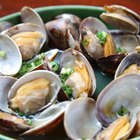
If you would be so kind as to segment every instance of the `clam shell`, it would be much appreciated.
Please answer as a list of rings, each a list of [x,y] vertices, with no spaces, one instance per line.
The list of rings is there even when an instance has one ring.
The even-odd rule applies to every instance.
[[[124,6],[120,5],[107,5],[106,7],[105,5],[105,10],[108,12],[113,12],[123,14],[131,15],[132,16],[139,21],[140,21],[140,15],[138,14],[134,11]]]
[[[40,43],[40,45],[36,52],[34,52],[34,55],[36,55],[40,50],[43,46],[46,40],[46,32],[43,30],[45,29],[43,29],[39,26],[35,24],[29,23],[21,23],[23,24],[19,24],[12,27],[2,32],[2,34],[5,34],[9,36],[10,37],[18,33],[23,32],[30,32],[28,31],[32,32],[36,31],[40,32],[43,36],[43,38]],[[31,57],[30,55],[28,59],[32,58]]]
[[[66,132],[69,137],[70,138],[75,140],[75,139],[79,140],[83,138],[84,139],[92,139],[95,135],[101,128],[102,127],[98,120],[97,119],[95,113],[95,101],[93,99],[89,98],[79,98],[77,99],[76,99],[71,102],[70,103],[65,112],[64,119],[64,125]]]
[[[105,11],[106,9],[107,13],[102,13],[100,16],[101,19],[113,26],[118,28],[119,29],[130,32],[130,33],[134,33],[134,34],[139,32],[139,26],[140,16],[138,14],[131,10],[123,6],[117,5],[112,5],[108,6],[105,6]]]
[[[125,69],[129,67],[129,66],[133,64],[138,64],[136,65],[140,66],[140,54],[138,53],[131,53],[129,54],[122,60],[117,69],[115,73],[114,79],[115,77],[115,79],[121,75]]]
[[[0,76],[0,86],[1,84],[0,89],[0,110],[2,110],[6,112],[11,112],[11,111],[8,107],[8,100],[7,102],[8,97],[8,93],[13,84],[17,81],[17,79],[9,76]]]
[[[37,25],[41,27],[42,27],[42,30],[43,28],[45,32],[45,26],[42,19],[38,13],[33,9],[31,7],[25,6],[21,9],[21,20],[25,23],[32,23]],[[46,37],[46,42],[48,42],[48,37]]]
[[[117,48],[125,48],[125,50],[126,50],[128,54],[134,52],[136,52],[136,49],[135,48],[140,45],[140,42],[139,37],[140,36],[136,35],[130,33],[124,32],[117,30],[112,30],[110,31],[115,43]]]
[[[84,55],[79,52],[75,50],[70,48],[70,49],[67,50],[63,52],[60,58],[61,65],[62,69],[63,67],[66,68],[74,68],[76,65],[75,61],[78,60],[76,61],[81,61],[85,64],[87,69],[92,81],[92,88],[90,93],[89,96],[92,96],[94,94],[96,87],[96,80],[94,72],[92,67],[89,62]]]
[[[22,136],[32,135],[36,135],[43,134],[51,130],[52,129],[62,121],[66,107],[69,105],[69,101],[64,101],[66,102],[63,102],[56,104],[51,105],[50,107],[46,109],[38,115],[34,117],[32,127],[33,125],[33,128],[23,133]]]
[[[134,74],[129,74],[131,75],[126,75],[122,77],[116,79],[112,81],[109,85],[105,87],[99,95],[97,99],[96,106],[97,116],[100,122],[105,126],[107,126],[115,120],[117,119],[117,112],[120,108],[122,106],[126,108],[130,113],[130,118],[133,118],[140,109],[140,101],[139,103],[140,97],[140,75]]]
[[[51,84],[51,92],[46,98],[46,105],[41,108],[38,110],[37,111],[37,112],[42,110],[46,108],[52,104],[55,100],[56,99],[58,94],[61,87],[61,83],[60,80],[57,75],[52,72],[45,70],[38,70],[31,72],[23,76],[15,82],[13,86],[11,88],[8,94],[8,100],[9,100],[15,97],[17,89],[22,85],[30,81],[34,80],[38,78],[45,78],[49,80],[50,80]]]
[[[0,38],[0,51],[2,51],[6,54],[4,55],[6,56],[0,57],[0,73],[3,75],[14,75],[20,70],[22,63],[21,53],[20,53],[19,49],[15,43],[11,38],[6,35],[2,35],[1,33]]]
[[[90,30],[94,33],[99,32],[97,31],[102,31],[109,32],[109,31],[105,25],[102,21],[96,18],[92,17],[88,17],[84,19],[81,23],[79,27],[80,34],[84,28],[86,27],[90,28],[88,29]]]

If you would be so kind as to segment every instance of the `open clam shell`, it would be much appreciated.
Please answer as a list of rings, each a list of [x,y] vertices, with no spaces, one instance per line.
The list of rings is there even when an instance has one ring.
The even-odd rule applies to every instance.
[[[46,40],[46,32],[39,26],[35,24],[29,23],[21,23],[23,24],[19,24],[12,27],[2,32],[2,34],[5,34],[12,38],[13,38],[13,39],[16,43],[16,45],[18,41],[18,46],[21,52],[23,60],[27,60],[32,58],[32,57],[38,53],[43,46]],[[30,37],[30,35],[28,36],[29,33],[33,33],[32,34],[36,33],[38,34],[37,37],[34,35]],[[19,33],[27,33],[23,35],[20,34],[19,36]],[[18,36],[15,36],[16,35]],[[32,41],[33,40],[35,41]]]
[[[121,48],[125,50],[127,54],[131,53],[136,52],[136,47],[140,45],[140,40],[138,35],[135,35],[130,33],[124,32],[117,30],[112,30],[110,31],[116,45],[116,48]]]
[[[107,126],[115,120],[116,120],[118,115],[118,111],[121,110],[122,107],[126,109],[129,113],[130,115],[130,119],[132,119],[140,109],[140,101],[139,103],[140,97],[140,75],[134,74],[129,74],[131,75],[126,75],[122,77],[118,78],[113,81],[106,87],[103,90],[100,94],[97,99],[96,106],[97,116],[101,123],[105,126]]]
[[[115,77],[115,79],[120,76],[121,76],[124,71],[130,66],[133,64],[137,64],[135,65],[140,66],[140,54],[138,53],[131,53],[127,55],[122,61],[119,65],[115,73],[114,79]],[[132,72],[131,70],[130,73],[127,74],[133,73],[136,73],[136,71],[134,71],[134,68]]]
[[[69,138],[74,139],[92,139],[96,134],[102,127],[102,126],[98,120],[97,119],[95,113],[95,101],[93,99],[89,98],[81,98],[71,101],[65,112],[64,119],[64,125],[66,132],[69,137]]]
[[[119,29],[130,32],[131,33],[138,33],[139,31],[139,23],[138,23],[140,19],[140,16],[138,14],[131,10],[123,6],[116,5],[113,5],[109,6],[105,6],[105,10],[107,10],[107,13],[103,13],[100,15],[101,19],[108,23],[114,27],[117,27]]]
[[[42,19],[38,13],[30,7],[26,6],[22,8],[21,11],[21,18],[22,22],[26,23],[30,23],[37,24],[39,26],[41,26],[45,31],[45,26]],[[47,41],[48,43],[48,38],[46,39]]]
[[[19,49],[15,43],[11,38],[6,35],[2,35],[1,33],[0,38],[0,49],[1,53],[0,60],[0,73],[3,75],[14,75],[20,70],[22,63],[22,59],[21,54],[19,50]]]
[[[27,131],[20,135],[23,135],[21,136],[37,135],[44,134],[49,131],[51,130],[63,120],[64,113],[66,109],[66,108],[69,104],[69,101],[64,101],[66,102],[63,102],[56,104],[51,105],[50,107],[46,109],[42,112],[34,117],[32,125],[33,128]]]
[[[15,104],[17,107],[21,107],[18,109],[21,111],[20,108],[23,108],[22,109],[25,114],[32,114],[42,110],[46,108],[52,104],[55,100],[56,99],[60,89],[61,88],[61,84],[60,80],[57,75],[49,71],[43,70],[39,70],[28,73],[19,79],[14,84],[11,88],[8,95],[9,105],[11,107],[15,110]],[[35,80],[41,79],[41,78],[47,80],[47,83],[45,83],[50,85],[46,85],[45,88],[41,87],[41,81],[37,84]],[[21,88],[20,93],[19,91],[20,96],[17,95],[17,92],[20,87],[26,84],[26,89],[22,88],[24,89]],[[31,82],[33,82],[34,80],[34,84],[30,85],[29,84]],[[27,85],[26,83],[28,83],[28,86]],[[44,80],[42,81],[46,82]],[[48,82],[49,80],[49,84]],[[41,94],[43,95],[40,95]],[[17,96],[19,97],[16,97]],[[21,96],[23,97],[20,97]]]
[[[71,76],[71,78],[68,78],[71,79],[71,80],[68,82],[68,80],[67,80],[67,83],[69,83],[70,84],[71,83],[70,81],[73,79],[73,82],[72,83],[77,84],[77,86],[76,85],[73,85],[73,84],[71,85],[73,88],[72,89],[73,89],[73,93],[72,94],[74,98],[77,98],[77,95],[78,93],[77,93],[79,89],[78,88],[80,88],[80,85],[83,88],[83,86],[81,84],[83,84],[83,82],[84,82],[84,84],[86,87],[84,87],[85,88],[87,87],[87,84],[89,85],[89,83],[91,88],[90,88],[88,93],[87,94],[85,89],[85,94],[83,93],[83,96],[86,95],[86,96],[92,96],[94,93],[96,88],[96,78],[95,78],[95,74],[94,74],[93,68],[91,67],[90,63],[88,61],[85,56],[84,56],[79,52],[73,49],[69,49],[63,52],[60,58],[60,62],[61,62],[61,67],[63,69],[64,68],[64,69],[69,69],[70,68],[70,69],[73,69],[75,71],[74,69],[77,67],[78,67],[78,69],[81,69],[81,72],[83,70],[83,67],[84,67],[84,69],[86,69],[87,72],[86,73],[81,73],[81,74],[79,72],[78,73],[76,72],[75,73],[77,73],[76,75],[74,74],[74,72],[73,73],[75,76],[73,76],[73,77]],[[85,82],[87,82],[87,79],[85,80],[85,78],[82,78],[83,79],[82,81],[81,81],[81,76],[80,76],[80,79],[79,78],[77,78],[77,76],[79,77],[78,75],[80,74],[80,75],[82,74],[88,76],[86,78],[89,78],[88,83],[85,83]],[[78,85],[79,84],[79,87],[77,87]],[[81,83],[78,83],[78,82],[81,82]],[[85,70],[83,72],[85,72]],[[85,80],[85,82],[83,80]],[[79,97],[80,95],[78,95]],[[77,70],[80,71],[80,70]],[[81,95],[82,95],[82,92]],[[62,71],[61,72],[62,73]],[[76,79],[74,80],[74,79]],[[78,81],[78,80],[80,80]],[[79,74],[78,74],[79,73]],[[72,75],[72,74],[71,74]],[[78,75],[77,75],[78,74]],[[76,76],[76,77],[75,76]],[[71,78],[72,78],[72,79]],[[74,78],[74,79],[73,78]],[[77,81],[77,82],[76,81]],[[77,91],[77,92],[76,92]]]
[[[8,112],[12,111],[8,108],[8,100],[7,102],[8,97],[8,93],[13,84],[17,81],[17,79],[9,76],[0,76],[0,86],[1,84],[0,89],[0,110],[7,112]]]

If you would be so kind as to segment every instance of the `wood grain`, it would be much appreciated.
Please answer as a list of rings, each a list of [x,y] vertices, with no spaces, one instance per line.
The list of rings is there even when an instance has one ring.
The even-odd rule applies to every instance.
[[[13,1],[7,0],[0,0],[0,17],[16,12],[21,10],[20,9],[24,6],[29,6],[33,8],[41,7],[45,6],[60,5],[85,5],[98,6],[102,6],[112,4],[119,4],[127,7],[135,11],[140,14],[140,1],[138,0],[11,0]]]

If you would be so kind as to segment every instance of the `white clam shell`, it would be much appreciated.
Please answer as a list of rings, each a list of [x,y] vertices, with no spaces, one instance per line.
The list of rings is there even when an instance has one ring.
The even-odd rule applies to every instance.
[[[71,102],[67,108],[65,112],[64,119],[64,125],[66,132],[69,137],[70,138],[74,140],[79,140],[83,138],[88,139],[92,139],[95,135],[102,127],[102,126],[98,120],[97,119],[95,113],[95,101],[93,99],[89,98],[79,98],[72,101]]]
[[[0,51],[2,51],[6,54],[5,55],[4,57],[0,57],[0,73],[3,75],[8,75],[12,76],[16,74],[20,70],[22,63],[22,59],[21,54],[19,50],[19,49],[15,43],[11,38],[6,35],[2,35],[1,33],[0,38]]]
[[[133,118],[140,109],[140,101],[139,103],[140,97],[140,75],[136,74],[131,74],[120,77],[112,81],[109,85],[105,87],[99,95],[97,99],[96,106],[98,120],[105,126],[107,126],[115,120],[117,119],[117,112],[120,108],[122,106],[126,108],[130,113],[130,118]]]
[[[50,130],[52,129],[62,121],[66,107],[69,105],[69,101],[64,101],[66,102],[63,102],[56,104],[51,105],[50,107],[46,109],[38,115],[34,117],[32,127],[33,125],[33,128],[23,133],[22,135],[38,135],[44,133],[45,133]]]
[[[51,86],[51,92],[46,98],[46,105],[38,110],[38,111],[42,110],[50,105],[54,102],[57,97],[58,94],[61,87],[61,83],[60,80],[57,75],[52,72],[45,70],[38,70],[31,72],[23,76],[19,79],[14,84],[11,88],[8,94],[8,98],[9,100],[13,98],[14,98],[14,97],[16,94],[17,89],[22,85],[30,81],[34,80],[38,78],[45,78],[49,80],[50,80]]]
[[[15,83],[17,79],[9,76],[0,76],[0,86],[1,84],[0,89],[0,109],[6,112],[11,112],[11,111],[8,107],[8,99],[7,101],[8,97],[8,93],[13,84]]]

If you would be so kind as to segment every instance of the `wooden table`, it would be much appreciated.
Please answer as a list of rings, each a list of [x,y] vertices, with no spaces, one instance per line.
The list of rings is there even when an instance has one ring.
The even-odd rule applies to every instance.
[[[0,0],[0,17],[13,13],[18,11],[24,6],[29,6],[33,8],[45,6],[58,5],[89,5],[98,6],[102,6],[109,4],[118,4],[128,7],[132,9],[138,13],[140,14],[140,1],[138,0],[10,0],[12,1],[8,0]]]

